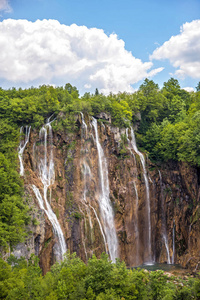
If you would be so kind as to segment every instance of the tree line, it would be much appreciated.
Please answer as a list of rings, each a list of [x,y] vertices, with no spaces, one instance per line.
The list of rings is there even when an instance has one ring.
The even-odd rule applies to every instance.
[[[68,253],[64,260],[53,265],[51,269],[45,276],[42,276],[41,270],[38,264],[38,258],[33,254],[28,262],[24,258],[17,259],[11,256],[7,263],[0,258],[0,299],[21,300],[37,299],[38,300],[62,300],[66,299],[73,300],[144,300],[183,300],[200,299],[200,277],[193,278],[185,277],[185,279],[177,276],[169,276],[162,271],[157,271],[149,272],[143,269],[127,269],[125,263],[117,259],[116,263],[112,263],[109,259],[107,254],[103,253],[98,260],[94,255],[89,259],[86,265],[75,253],[71,255]]]

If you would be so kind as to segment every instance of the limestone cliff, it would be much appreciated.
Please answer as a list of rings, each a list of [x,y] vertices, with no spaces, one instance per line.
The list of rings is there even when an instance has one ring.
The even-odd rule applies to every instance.
[[[110,193],[110,199],[113,212],[118,245],[118,256],[125,261],[128,267],[139,265],[149,260],[148,248],[150,247],[152,261],[165,262],[170,258],[170,262],[178,263],[193,270],[199,269],[200,260],[199,181],[199,170],[184,163],[170,162],[158,166],[151,163],[146,157],[146,176],[149,188],[149,208],[147,200],[147,188],[141,158],[134,150],[128,140],[131,140],[130,131],[112,127],[109,116],[98,116],[98,134],[100,143],[105,155],[107,163]],[[101,213],[101,205],[99,201],[101,195],[99,163],[94,128],[89,117],[78,115],[77,120],[78,131],[74,134],[68,134],[63,131],[53,131],[53,147],[55,179],[47,192],[51,206],[58,220],[66,242],[67,249],[71,252],[76,252],[85,262],[94,252],[98,257],[103,250],[109,253],[108,239],[105,232],[105,221]],[[40,263],[44,273],[48,271],[56,259],[56,251],[58,244],[58,239],[46,214],[40,208],[32,188],[33,183],[42,192],[42,184],[38,174],[38,161],[41,141],[37,130],[31,130],[30,137],[24,153],[24,182],[26,194],[34,204],[34,221],[31,228],[31,233],[25,244],[17,247],[14,252],[29,257],[32,252],[40,256]]]

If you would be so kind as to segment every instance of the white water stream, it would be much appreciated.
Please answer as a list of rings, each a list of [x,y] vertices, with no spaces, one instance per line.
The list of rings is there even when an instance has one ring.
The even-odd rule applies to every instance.
[[[85,130],[85,135],[87,138],[87,124],[85,123],[84,116],[82,112],[80,112],[82,120],[82,128],[84,132]]]
[[[99,226],[103,239],[106,253],[108,252],[107,248],[105,235],[100,221],[96,211],[94,207],[87,201],[86,195],[88,190],[87,189],[87,177],[91,178],[91,172],[89,166],[84,162],[83,164],[85,172],[84,173],[84,179],[85,183],[84,188],[84,192],[83,196],[84,204],[86,207],[86,209],[89,221],[90,226],[90,230],[91,236],[92,234],[92,230],[93,226],[92,221],[90,209],[92,209],[95,215],[97,221],[99,225]],[[92,240],[92,236],[91,237]]]
[[[23,153],[27,144],[28,143],[30,134],[31,126],[26,126],[25,129],[25,135],[23,139],[21,137],[20,143],[18,149],[18,154],[20,165],[20,175],[23,176],[24,176],[24,172],[23,159]],[[23,125],[20,129],[20,134],[21,136],[24,132],[24,129]]]
[[[134,180],[133,182],[135,193],[135,210],[134,223],[136,245],[136,254],[135,252],[136,260],[136,266],[139,262],[139,236],[138,219],[138,211],[139,201],[137,188],[136,183]],[[129,147],[129,150],[134,159],[135,165],[137,170],[137,167],[135,155],[132,150],[131,147],[132,147],[131,142],[128,135],[128,128],[126,128],[126,135]],[[136,172],[136,177],[137,175],[137,171]]]
[[[166,221],[164,205],[163,187],[162,184],[162,178],[160,170],[158,170],[160,179],[161,196],[161,203],[162,219],[162,234],[165,245],[166,250],[167,254],[167,263],[170,264],[171,264],[170,257],[168,241],[166,225]]]
[[[106,253],[108,252],[106,240],[104,232],[99,218],[95,209],[91,204],[90,201],[87,201],[87,194],[89,190],[89,185],[92,176],[90,168],[87,162],[86,163],[86,158],[84,156],[83,160],[82,164],[83,168],[84,190],[83,195],[83,202],[81,202],[85,205],[89,221],[90,227],[91,241],[92,239],[92,231],[93,227],[91,215],[91,208],[93,211],[99,226],[103,239]],[[81,138],[87,138],[87,134],[88,130],[87,129],[87,125],[85,122],[83,113],[81,113],[82,123],[82,134]],[[83,147],[82,150],[85,156],[86,153],[88,153],[88,149],[85,147]]]
[[[48,200],[47,192],[49,187],[54,183],[55,177],[54,167],[53,150],[53,137],[51,124],[50,117],[46,123],[41,129],[39,135],[40,139],[43,143],[43,152],[40,158],[39,165],[39,173],[40,179],[43,185],[43,198],[38,188],[34,185],[32,185],[32,188],[38,201],[40,208],[44,210],[48,218],[52,225],[55,234],[58,239],[59,250],[56,254],[57,260],[62,260],[64,255],[67,250],[65,241],[63,233],[61,227],[55,214],[52,209],[50,204]],[[49,200],[51,201],[51,195]]]
[[[176,263],[175,262],[175,227],[176,229],[175,224],[175,220],[173,220],[173,226],[172,241],[172,245],[173,249],[171,250],[173,250],[172,259],[172,264]],[[190,249],[189,246],[188,248]],[[190,228],[191,230],[191,227]]]
[[[133,182],[136,196],[136,200],[135,198],[136,204],[135,219],[135,230],[136,246],[136,264],[140,263],[139,262],[139,235],[138,220],[138,212],[139,200],[138,196],[137,187],[135,181]]]
[[[92,124],[94,128],[95,134],[95,140],[97,148],[98,155],[99,169],[99,181],[100,187],[99,200],[98,198],[99,203],[100,211],[102,222],[102,226],[104,230],[105,234],[106,241],[108,246],[108,250],[112,261],[115,262],[115,260],[118,256],[118,242],[117,237],[114,220],[114,215],[109,196],[110,191],[109,189],[108,170],[106,158],[104,154],[103,149],[99,141],[98,131],[97,124],[97,120],[93,118],[92,119]]]
[[[148,226],[147,231],[148,229],[147,236],[147,242],[146,240],[147,248],[147,258],[145,262],[146,264],[150,264],[152,263],[151,244],[151,217],[150,202],[150,198],[149,185],[146,168],[145,165],[145,160],[143,155],[138,149],[136,143],[134,132],[133,128],[131,126],[131,140],[130,142],[133,149],[140,158],[141,164],[142,164],[144,180],[145,184],[146,196],[147,217],[147,222]],[[127,134],[128,136],[128,131]]]

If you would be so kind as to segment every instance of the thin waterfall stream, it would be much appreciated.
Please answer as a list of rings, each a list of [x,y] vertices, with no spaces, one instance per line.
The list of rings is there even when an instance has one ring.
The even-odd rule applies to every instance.
[[[134,179],[133,184],[135,192],[135,204],[136,210],[135,208],[134,225],[135,234],[136,246],[136,254],[135,252],[136,260],[136,264],[140,263],[139,262],[139,236],[138,219],[138,211],[139,201],[137,188],[135,180]],[[134,159],[135,165],[137,169],[136,159],[134,154],[131,148],[131,142],[128,135],[128,128],[126,128],[126,135],[129,147],[130,152]],[[137,172],[136,173],[137,175]]]
[[[168,241],[166,225],[166,219],[164,205],[163,187],[162,182],[162,178],[160,170],[158,171],[159,173],[160,180],[161,196],[161,202],[162,218],[162,234],[165,245],[166,250],[167,254],[167,263],[170,264],[171,264],[170,257]]]
[[[173,247],[172,251],[173,249],[172,260],[172,264],[176,263],[175,262],[175,228],[176,228],[175,224],[175,220],[173,218],[173,225],[172,240],[172,249]],[[191,226],[190,224],[190,228],[191,230]],[[188,248],[190,249],[189,245]]]
[[[135,219],[135,230],[136,246],[137,244],[136,251],[136,264],[140,263],[139,262],[139,235],[138,220],[138,209],[139,201],[137,187],[135,181],[133,182],[136,196],[136,209],[135,216],[136,214]]]
[[[130,142],[133,149],[139,157],[142,165],[144,181],[145,182],[146,198],[147,216],[147,222],[148,226],[147,231],[147,242],[146,240],[147,248],[147,258],[145,262],[145,263],[150,264],[152,263],[151,243],[151,217],[150,200],[150,196],[149,185],[146,168],[145,165],[145,160],[143,154],[139,151],[137,147],[136,142],[134,131],[132,127],[131,128],[131,140]]]
[[[55,214],[52,209],[47,197],[48,188],[54,183],[55,177],[54,167],[53,148],[53,137],[51,124],[50,117],[46,123],[41,129],[39,135],[40,139],[43,143],[42,149],[44,154],[40,158],[38,167],[39,169],[39,177],[43,185],[43,198],[38,188],[34,185],[32,185],[32,188],[38,201],[40,208],[44,210],[48,218],[52,225],[54,233],[58,239],[58,251],[55,252],[57,260],[62,260],[67,249],[63,233],[61,227]],[[51,201],[51,192],[49,201]],[[47,152],[50,148],[49,153]]]
[[[89,185],[92,177],[91,170],[86,160],[87,156],[86,155],[88,152],[88,150],[86,146],[84,146],[82,147],[83,159],[82,163],[83,169],[83,177],[84,183],[83,200],[82,202],[86,208],[87,213],[89,221],[90,227],[91,241],[92,239],[92,231],[93,227],[91,215],[91,208],[93,211],[99,226],[103,239],[106,253],[108,253],[107,245],[105,235],[103,230],[102,225],[99,218],[97,213],[94,207],[91,205],[90,200],[87,200],[87,194],[89,191]],[[81,139],[87,139],[88,135],[88,130],[87,125],[85,122],[83,113],[81,111],[82,127]]]
[[[109,188],[108,171],[107,163],[105,155],[102,147],[99,141],[97,122],[96,118],[92,118],[92,123],[95,133],[95,140],[98,154],[99,172],[100,193],[98,201],[99,201],[100,212],[102,221],[102,226],[104,230],[109,253],[112,261],[115,262],[115,260],[118,256],[118,242],[117,237],[114,220],[114,215],[109,196],[110,192]]]
[[[90,210],[92,209],[95,215],[97,221],[99,225],[99,226],[103,239],[106,253],[108,252],[105,235],[100,221],[96,211],[94,207],[87,201],[86,195],[88,190],[87,189],[87,184],[86,184],[88,176],[90,179],[91,177],[91,172],[89,167],[86,162],[83,163],[84,169],[84,173],[83,171],[85,184],[84,187],[84,191],[83,196],[84,204],[86,207],[86,209],[89,221],[90,226],[90,230],[92,230],[93,227],[92,221],[91,214]],[[91,240],[92,238],[92,231],[91,232]]]
[[[26,126],[25,129],[25,135],[23,140],[21,137],[20,143],[18,149],[18,156],[20,164],[20,175],[23,176],[24,176],[24,171],[23,158],[23,154],[26,146],[29,140],[30,133],[31,127],[32,126]],[[24,128],[23,125],[20,129],[20,134],[21,136],[24,131]]]

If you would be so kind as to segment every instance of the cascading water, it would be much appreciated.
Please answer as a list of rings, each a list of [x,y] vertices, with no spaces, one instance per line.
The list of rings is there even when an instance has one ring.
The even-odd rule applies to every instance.
[[[172,245],[173,249],[171,250],[173,250],[172,259],[172,264],[174,264],[175,260],[175,220],[173,220],[173,226],[172,241]],[[190,250],[189,246],[188,247]],[[191,227],[190,228],[191,230]]]
[[[84,160],[83,165],[83,176],[84,184],[83,199],[82,203],[83,203],[86,209],[87,214],[89,222],[90,229],[90,233],[91,241],[93,240],[92,234],[93,226],[91,215],[91,212],[90,207],[87,200],[88,186],[88,182],[90,182],[91,176],[91,171],[87,163]]]
[[[136,249],[136,254],[135,252],[136,260],[136,266],[139,262],[139,236],[138,219],[138,209],[139,201],[137,188],[136,183],[134,180],[133,182],[135,193],[135,208],[134,227],[135,231]],[[134,159],[136,167],[137,169],[136,159],[134,154],[131,148],[131,142],[128,135],[128,127],[126,130],[126,135],[129,147],[129,149]]]
[[[147,217],[148,231],[146,245],[147,243],[147,258],[145,262],[147,264],[151,264],[152,262],[151,243],[151,217],[150,202],[150,198],[149,185],[146,168],[145,165],[145,160],[143,155],[138,149],[136,143],[134,132],[133,128],[131,126],[131,140],[130,142],[133,149],[140,158],[141,164],[142,164],[144,180],[145,184],[146,194],[146,201],[147,213]],[[128,136],[128,131],[127,134]]]
[[[96,211],[94,207],[89,204],[89,205],[91,208],[92,209],[93,209],[95,216],[99,225],[100,230],[104,241],[105,248],[106,254],[108,251],[107,246],[106,239],[102,226]]]
[[[162,218],[162,234],[166,249],[167,255],[167,263],[170,264],[171,264],[170,257],[168,241],[166,225],[166,219],[164,205],[163,189],[162,182],[162,178],[160,170],[158,171],[159,173],[160,180],[161,196],[161,202]]]
[[[87,162],[86,161],[85,154],[89,152],[88,151],[86,148],[87,147],[82,147],[82,151],[84,154],[83,163],[82,161],[83,171],[84,189],[83,196],[83,200],[82,202],[86,208],[87,213],[89,221],[90,227],[91,239],[92,241],[92,229],[93,227],[91,215],[91,209],[93,210],[94,214],[99,225],[100,231],[102,235],[104,243],[106,253],[108,252],[107,247],[105,235],[100,221],[96,211],[95,208],[91,205],[90,201],[87,201],[87,195],[89,188],[88,186],[90,182],[91,178],[91,171],[89,166]],[[84,120],[84,116],[82,112],[81,114],[82,122],[82,139],[85,138],[86,140],[88,131],[87,129],[87,125]]]
[[[81,146],[81,151],[83,154],[82,169],[84,185],[83,197],[83,201],[82,202],[84,205],[86,209],[88,217],[90,227],[90,231],[91,241],[92,239],[92,230],[93,226],[91,216],[90,208],[87,202],[88,185],[90,184],[91,176],[91,172],[90,168],[85,159],[85,156],[87,152],[87,150],[83,143],[82,148]],[[87,139],[87,125],[85,122],[83,113],[81,112],[82,125],[81,128],[81,141],[83,141]],[[86,226],[85,228],[87,228]],[[85,248],[86,250],[86,247]]]
[[[100,185],[99,204],[102,223],[105,234],[106,239],[111,260],[115,263],[115,260],[118,256],[118,243],[116,231],[114,221],[114,215],[109,196],[110,190],[109,191],[108,170],[107,163],[103,150],[99,141],[98,131],[97,124],[97,120],[93,118],[92,119],[92,124],[94,128],[95,134],[95,140],[97,148],[98,155],[99,169],[99,181]]]
[[[139,201],[137,189],[136,184],[137,183],[133,182],[136,196],[136,204],[135,219],[135,229],[136,245],[137,245],[136,250],[136,264],[140,263],[139,262],[139,235],[138,220],[138,209]]]
[[[25,128],[25,132],[24,139],[21,139],[20,144],[18,150],[18,154],[20,165],[20,175],[23,176],[24,176],[24,172],[23,159],[23,153],[27,144],[29,140],[31,126],[26,126]],[[24,134],[24,128],[23,125],[20,129],[20,134],[21,136],[23,132]]]
[[[46,123],[41,129],[39,134],[40,140],[44,142],[42,147],[43,155],[40,159],[38,166],[39,170],[39,176],[41,181],[43,185],[43,198],[38,188],[34,185],[32,185],[32,188],[38,201],[40,208],[44,210],[48,218],[52,225],[55,234],[58,239],[59,248],[56,254],[57,260],[62,260],[65,253],[67,249],[63,233],[57,218],[51,207],[48,200],[47,193],[49,187],[54,183],[55,177],[54,169],[53,148],[53,137],[51,124],[50,117]],[[49,142],[47,141],[49,137]],[[49,148],[49,153],[47,152]]]
[[[87,184],[86,186],[87,178],[87,177],[91,178],[91,172],[89,167],[85,162],[84,165],[84,176],[85,184],[83,196],[84,203],[86,207],[88,218],[89,218],[90,228],[91,230],[93,227],[92,220],[90,211],[90,207],[94,212],[95,216],[99,225],[100,229],[104,242],[105,247],[105,251],[107,252],[107,248],[105,235],[100,221],[96,211],[94,207],[88,202],[87,203],[86,195],[88,190],[87,189]]]
[[[126,128],[126,137],[128,142],[129,148],[128,148],[130,152],[134,159],[135,165],[136,163],[136,158],[134,153],[131,148],[132,146],[131,142],[129,138],[129,133],[128,135],[129,128]],[[137,165],[136,166],[137,168]]]
[[[83,133],[85,130],[85,137],[87,137],[87,124],[85,123],[84,116],[82,112],[80,112],[82,120],[82,125]]]

